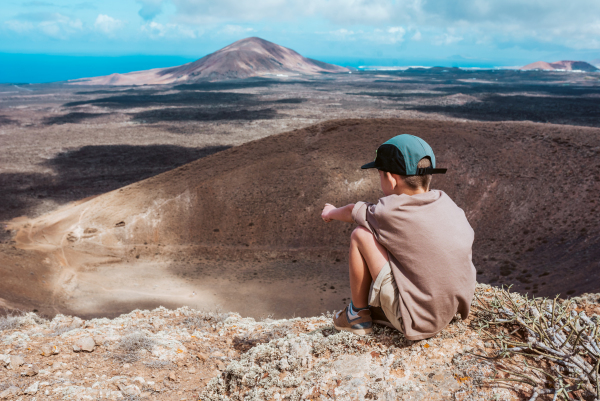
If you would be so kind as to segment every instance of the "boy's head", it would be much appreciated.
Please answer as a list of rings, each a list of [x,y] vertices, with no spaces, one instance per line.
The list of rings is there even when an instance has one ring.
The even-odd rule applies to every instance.
[[[387,196],[391,189],[387,186],[398,184],[402,187],[406,187],[406,191],[400,192],[419,192],[428,191],[433,174],[445,174],[447,169],[441,169],[435,168],[435,158],[432,148],[423,140],[413,135],[403,134],[392,138],[380,146],[376,152],[376,158],[373,162],[363,165],[361,169],[377,168],[380,172],[382,187]],[[400,180],[403,182],[395,182]]]

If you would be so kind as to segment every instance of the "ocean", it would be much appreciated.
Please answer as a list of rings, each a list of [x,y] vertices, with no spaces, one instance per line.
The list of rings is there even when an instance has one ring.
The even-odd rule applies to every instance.
[[[191,58],[179,56],[158,56],[138,55],[107,57],[109,56],[77,56],[30,54],[0,53],[0,83],[44,83],[62,81],[73,79],[106,75],[114,73],[124,73],[143,70],[176,66],[197,60],[201,55],[196,58]],[[390,69],[402,69],[407,66],[431,66],[492,68],[496,66],[490,63],[474,63],[469,61],[441,60],[406,60],[382,58],[328,58],[314,57],[318,60],[343,66],[364,69],[389,69],[381,67],[393,67]]]
[[[43,83],[98,76],[157,68],[171,67],[184,64],[198,59],[178,56],[152,56],[140,55],[109,57],[99,56],[76,56],[28,54],[0,53],[0,83]]]

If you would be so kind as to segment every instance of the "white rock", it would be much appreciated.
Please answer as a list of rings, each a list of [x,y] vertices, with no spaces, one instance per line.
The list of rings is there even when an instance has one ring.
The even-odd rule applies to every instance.
[[[26,395],[27,394],[32,395],[37,393],[39,386],[39,382],[36,381],[24,391]]]
[[[33,365],[28,365],[24,371],[22,372],[21,373],[22,376],[34,376],[38,374],[39,372],[39,368],[36,366],[38,365],[31,364]]]
[[[10,358],[9,369],[14,370],[21,366],[25,363],[24,358],[18,355],[11,355]]]
[[[44,356],[48,356],[57,354],[60,352],[59,351],[58,347],[52,344],[45,344],[40,347],[40,355]]]
[[[20,390],[19,388],[15,386],[12,386],[7,389],[1,392],[0,393],[0,399],[8,399],[12,397],[16,396],[19,394]]]
[[[138,386],[134,385],[130,385],[121,389],[121,391],[124,395],[131,396],[137,396],[142,393]]]
[[[94,351],[95,343],[94,339],[91,337],[84,337],[77,340],[77,341],[74,347],[74,348],[77,347],[82,351],[90,352]]]
[[[79,317],[75,317],[69,326],[70,329],[76,329],[82,327],[84,323],[83,322]]]

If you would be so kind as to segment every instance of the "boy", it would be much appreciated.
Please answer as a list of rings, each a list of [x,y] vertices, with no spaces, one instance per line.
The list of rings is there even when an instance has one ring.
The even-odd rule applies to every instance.
[[[360,225],[352,232],[349,259],[350,281],[352,299],[351,304],[334,316],[334,327],[361,335],[371,333],[373,321],[399,329],[410,341],[432,337],[443,329],[458,312],[464,320],[468,315],[476,284],[476,272],[471,259],[474,233],[463,211],[442,190],[429,190],[432,174],[443,174],[447,170],[435,168],[435,157],[430,146],[420,138],[407,134],[394,137],[377,148],[376,161],[363,165],[362,169],[377,168],[384,196],[375,204],[360,202],[337,208],[327,203],[321,215],[324,221],[339,220]]]

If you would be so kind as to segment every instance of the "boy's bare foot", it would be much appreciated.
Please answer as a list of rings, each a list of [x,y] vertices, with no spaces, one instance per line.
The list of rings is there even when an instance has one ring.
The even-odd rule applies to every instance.
[[[338,330],[348,331],[360,335],[370,334],[372,331],[372,326],[371,311],[368,309],[359,310],[358,317],[350,320],[348,317],[348,305],[343,311],[339,311],[335,314],[333,319],[334,327]]]

